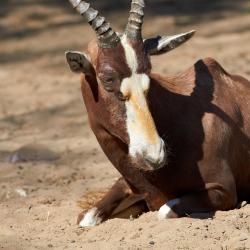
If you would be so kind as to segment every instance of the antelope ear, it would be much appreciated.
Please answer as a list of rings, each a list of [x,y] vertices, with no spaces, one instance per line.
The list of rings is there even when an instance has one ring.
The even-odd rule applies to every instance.
[[[149,55],[159,55],[170,51],[174,49],[187,41],[194,35],[195,31],[193,30],[186,33],[184,33],[172,36],[162,36],[164,37],[159,36],[157,37],[144,40],[144,46]]]
[[[68,64],[71,70],[72,71],[76,73],[83,73],[88,75],[91,74],[92,70],[91,71],[92,67],[90,60],[89,60],[87,55],[83,53],[75,51],[69,51],[65,53],[65,54],[67,61]]]

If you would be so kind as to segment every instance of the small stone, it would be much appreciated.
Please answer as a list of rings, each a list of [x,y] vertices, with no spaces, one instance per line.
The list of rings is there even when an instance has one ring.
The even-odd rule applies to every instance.
[[[248,239],[248,237],[242,237],[238,240],[240,241],[244,241]]]
[[[237,217],[239,218],[243,218],[243,215],[245,215],[241,212],[239,212]]]
[[[51,162],[57,160],[59,157],[59,155],[51,150],[47,147],[43,145],[37,144],[29,144],[21,147],[12,153],[10,154],[8,159],[10,163],[26,162],[33,161],[33,162],[40,161],[49,161]]]
[[[71,243],[75,243],[76,241],[75,240],[71,240]]]
[[[48,244],[48,247],[51,248],[54,246],[52,244]]]
[[[26,190],[25,190],[21,188],[17,188],[16,190],[15,188],[15,192],[20,196],[23,197],[27,197],[27,193]]]
[[[149,243],[150,245],[154,245],[156,243],[154,241],[150,241]]]

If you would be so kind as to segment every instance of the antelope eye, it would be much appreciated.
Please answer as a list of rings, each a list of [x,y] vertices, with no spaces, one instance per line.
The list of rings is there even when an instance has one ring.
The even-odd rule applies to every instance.
[[[114,79],[110,77],[111,78],[104,78],[102,81],[107,84],[112,84],[114,81]]]
[[[103,83],[107,83],[109,84],[113,82],[114,81],[114,77],[113,74],[109,73],[105,73],[102,72],[98,73],[98,77]]]
[[[118,99],[122,101],[125,101],[129,98],[125,96],[124,96],[122,92],[120,91],[118,91],[117,94],[116,94]]]
[[[108,92],[112,92],[113,91],[114,83],[114,79],[112,78],[105,78],[101,79],[102,82],[104,87]]]

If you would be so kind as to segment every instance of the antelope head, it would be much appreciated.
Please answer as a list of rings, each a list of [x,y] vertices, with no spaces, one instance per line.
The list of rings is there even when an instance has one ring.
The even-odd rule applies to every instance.
[[[109,109],[114,118],[108,120],[112,129],[111,133],[115,135],[128,145],[128,152],[129,156],[134,162],[138,161],[143,164],[134,164],[143,169],[152,170],[157,169],[163,166],[166,160],[166,153],[164,141],[158,134],[156,127],[147,103],[147,94],[150,87],[150,74],[151,70],[150,55],[156,55],[164,53],[173,49],[185,42],[194,34],[194,31],[173,36],[157,37],[143,40],[142,35],[142,30],[145,2],[144,0],[132,0],[130,13],[127,25],[124,34],[118,35],[110,26],[106,21],[104,17],[100,16],[97,11],[90,7],[89,3],[79,0],[69,0],[73,6],[81,15],[85,16],[87,20],[95,32],[97,37],[95,44],[90,46],[87,53],[73,52],[67,52],[66,56],[68,64],[73,72],[80,72],[86,75],[93,75],[96,79],[100,93],[108,101],[103,108]]]

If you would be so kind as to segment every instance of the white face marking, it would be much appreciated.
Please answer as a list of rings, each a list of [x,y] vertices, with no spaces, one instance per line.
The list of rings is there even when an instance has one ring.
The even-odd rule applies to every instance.
[[[79,226],[82,227],[86,227],[95,226],[101,223],[101,219],[98,215],[98,211],[96,207],[95,207],[91,209],[85,214],[85,215],[83,219],[80,221]]]
[[[171,200],[167,202],[167,203],[160,207],[159,211],[158,209],[158,214],[157,216],[159,220],[165,219],[169,217],[167,216],[172,212],[172,208],[176,205],[180,203],[180,199],[178,198]]]
[[[129,96],[129,99],[125,102],[127,119],[126,120],[127,130],[129,137],[130,141],[129,150],[130,155],[134,157],[138,154],[146,158],[153,163],[162,163],[165,157],[164,144],[163,140],[159,137],[152,117],[148,107],[147,101],[145,96],[145,92],[149,89],[150,85],[150,78],[145,74],[137,74],[138,65],[136,53],[132,47],[129,43],[126,36],[124,35],[121,40],[125,53],[127,63],[132,73],[130,77],[123,79],[120,90],[125,96]]]

